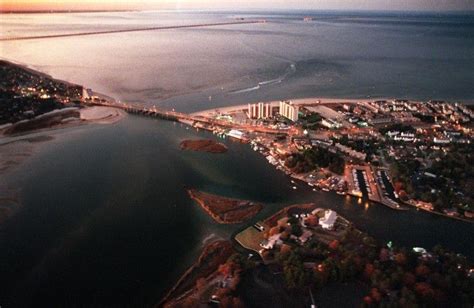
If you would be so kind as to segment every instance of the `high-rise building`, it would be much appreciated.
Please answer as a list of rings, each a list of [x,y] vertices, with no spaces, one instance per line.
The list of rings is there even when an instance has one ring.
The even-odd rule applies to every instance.
[[[294,105],[291,101],[280,101],[279,107],[279,111],[280,115],[289,119],[295,123],[298,119],[298,113],[299,111],[298,106]]]
[[[248,104],[248,117],[252,119],[264,119],[271,118],[272,116],[272,108],[270,103],[266,103],[260,102],[261,103]]]

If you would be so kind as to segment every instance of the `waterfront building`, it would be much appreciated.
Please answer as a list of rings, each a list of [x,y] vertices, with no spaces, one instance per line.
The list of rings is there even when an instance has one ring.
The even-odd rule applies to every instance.
[[[82,98],[85,99],[91,99],[93,95],[93,93],[91,89],[87,88],[83,88],[82,91]]]
[[[247,139],[244,133],[238,130],[232,129],[226,134],[230,137],[241,140],[246,141]]]
[[[272,117],[272,107],[270,103],[268,103],[258,102],[260,103],[248,104],[248,112],[247,114],[250,119],[267,119]]]
[[[334,211],[330,210],[326,210],[325,213],[324,217],[322,217],[319,221],[319,223],[323,229],[327,229],[330,230],[333,228],[337,218],[337,213]]]
[[[323,118],[321,122],[322,125],[328,128],[338,128],[342,127],[342,124],[340,122],[327,118]]]
[[[291,101],[280,101],[279,108],[279,114],[284,117],[294,122],[298,121],[298,113],[299,111],[298,106],[294,105]]]

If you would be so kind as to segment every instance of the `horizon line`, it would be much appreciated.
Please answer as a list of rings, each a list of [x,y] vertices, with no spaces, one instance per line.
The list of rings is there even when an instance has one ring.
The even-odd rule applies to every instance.
[[[0,14],[44,14],[67,13],[85,13],[128,12],[195,12],[199,11],[218,12],[253,12],[257,11],[272,12],[279,11],[296,12],[300,11],[311,12],[369,12],[412,13],[447,13],[447,14],[451,13],[474,14],[474,9],[470,10],[457,9],[445,10],[441,10],[419,9],[415,10],[395,9],[322,9],[300,8],[241,8],[243,9],[235,8],[203,8],[175,9],[171,8],[169,9],[48,9],[26,10],[4,10],[0,9]]]

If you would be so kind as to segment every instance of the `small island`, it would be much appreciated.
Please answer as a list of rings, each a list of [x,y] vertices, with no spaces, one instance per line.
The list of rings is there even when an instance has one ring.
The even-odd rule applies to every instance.
[[[228,148],[223,144],[210,139],[199,139],[197,140],[185,140],[180,143],[180,148],[183,150],[188,150],[204,152],[211,153],[224,153],[228,151]]]
[[[256,203],[249,201],[229,198],[202,192],[191,188],[188,192],[189,196],[194,200],[216,221],[221,224],[235,224],[244,222],[259,213],[263,207],[261,204]]]

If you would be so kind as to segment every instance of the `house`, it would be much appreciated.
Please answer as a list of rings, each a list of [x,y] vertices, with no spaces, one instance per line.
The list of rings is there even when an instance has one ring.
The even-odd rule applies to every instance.
[[[334,211],[330,210],[326,210],[325,213],[324,217],[322,217],[319,221],[319,223],[323,229],[327,229],[329,230],[333,228],[336,220],[337,218],[337,213]]]
[[[305,230],[302,235],[298,237],[298,241],[302,244],[306,243],[312,236],[313,234],[311,231],[307,230]]]
[[[279,238],[281,237],[281,233],[279,233],[269,237],[268,240],[263,240],[260,244],[261,247],[265,249],[273,249],[275,246],[280,245],[284,242]]]

